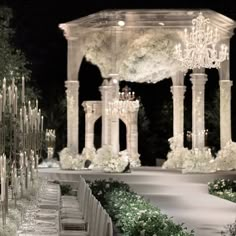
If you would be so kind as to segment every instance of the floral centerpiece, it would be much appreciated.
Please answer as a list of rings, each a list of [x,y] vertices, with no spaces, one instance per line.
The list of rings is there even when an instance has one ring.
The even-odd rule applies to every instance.
[[[110,145],[104,145],[103,147],[97,150],[97,154],[92,164],[94,169],[100,169],[106,172],[123,172],[129,163],[128,157],[124,151],[123,155],[115,155]]]
[[[219,151],[215,160],[216,164],[217,171],[218,170],[236,170],[236,143],[231,141],[227,143],[224,148],[223,148]]]
[[[89,161],[93,162],[94,158],[95,160],[96,154],[96,149],[94,148],[87,148],[85,147],[82,152],[82,154],[81,154],[83,159],[85,160],[89,160]]]
[[[192,172],[202,172],[204,173],[215,172],[216,170],[214,159],[209,148],[205,148],[201,150],[197,149],[189,150],[189,154],[188,155],[184,157],[183,169],[182,171],[183,173]]]
[[[130,167],[140,166],[140,162],[138,158],[134,159],[130,159],[129,155],[127,150],[124,150],[118,153],[118,155],[114,153],[110,145],[105,145],[97,150],[93,149],[84,148],[82,154],[80,155],[72,153],[68,148],[64,148],[59,154],[60,158],[60,164],[62,169],[71,169],[69,170],[86,169],[84,168],[99,170],[107,172],[125,172],[130,171]]]
[[[162,168],[166,169],[171,168],[183,168],[183,165],[184,161],[186,158],[190,153],[188,149],[183,147],[179,147],[176,145],[176,141],[174,137],[170,138],[169,137],[168,142],[169,142],[171,151],[167,154],[167,161],[165,161],[162,167]]]
[[[69,148],[65,148],[59,153],[60,159],[60,164],[62,169],[74,169],[74,170],[83,168],[84,166],[85,160],[80,155],[72,153]]]

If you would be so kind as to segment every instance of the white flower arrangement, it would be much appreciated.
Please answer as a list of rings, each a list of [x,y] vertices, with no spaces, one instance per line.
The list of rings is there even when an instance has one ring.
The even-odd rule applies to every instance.
[[[227,143],[224,148],[223,148],[219,151],[215,160],[216,165],[216,169],[219,170],[236,170],[236,143],[231,141]]]
[[[187,148],[181,147],[177,147],[176,142],[174,137],[168,139],[170,146],[171,150],[167,155],[167,161],[165,161],[162,167],[164,169],[172,168],[177,169],[181,169],[183,166],[184,161],[189,154],[190,156],[190,152]]]
[[[83,168],[84,166],[84,162],[85,160],[81,157],[83,156],[76,155],[71,152],[68,148],[64,148],[59,154],[60,158],[60,164],[62,169],[74,169],[74,170]]]
[[[207,173],[211,172],[215,172],[216,170],[214,159],[209,148],[206,148],[202,150],[197,149],[189,150],[189,154],[184,157],[183,165],[183,169],[182,171],[183,173],[192,172]]]
[[[114,154],[111,146],[109,145],[104,145],[103,147],[98,149],[99,150],[84,148],[82,154],[80,155],[73,155],[68,148],[65,148],[59,153],[60,157],[60,164],[62,169],[70,169],[72,170],[83,169],[85,165],[85,160],[91,160],[91,165],[87,168],[92,169],[100,170],[108,172],[120,172],[124,171],[126,167],[130,164],[130,167],[137,167],[141,165],[139,158],[139,154],[135,157],[130,158],[130,157],[127,150],[120,151],[118,155]]]
[[[174,47],[176,43],[177,34],[171,34],[167,31],[153,31],[147,31],[129,43],[127,46],[126,54],[121,64],[119,72],[121,79],[129,81],[138,82],[150,82],[155,83],[166,78],[173,76],[180,68],[179,63],[174,59],[173,55],[174,51]],[[171,70],[169,69],[171,66]]]
[[[125,34],[119,38],[119,46],[118,44],[114,50],[113,46],[113,42],[115,42],[114,36],[111,31],[95,32],[91,33],[85,40],[84,45],[84,53],[88,61],[98,66],[104,78],[110,77],[109,74],[114,72],[119,74],[120,80],[124,80],[138,82],[146,82],[151,81],[155,83],[166,78],[168,78],[175,74],[180,68],[180,64],[173,58],[174,48],[176,41],[180,41],[180,38],[177,32],[172,33],[167,30],[157,31],[153,30],[134,30],[127,38]]]
[[[115,155],[112,150],[112,147],[109,145],[104,145],[103,147],[97,150],[97,154],[95,160],[94,158],[93,165],[92,163],[94,169],[100,169],[106,172],[122,172],[127,166],[129,162],[126,152],[123,152],[123,155]]]
[[[88,160],[90,160],[92,162],[96,156],[96,149],[94,148],[84,148],[82,152],[82,155],[83,159]]]
[[[128,159],[130,164],[130,167],[140,167],[141,165],[140,158],[139,160],[140,155],[139,154],[135,155],[131,155],[133,156],[131,157],[127,149],[124,150],[119,152],[119,157],[122,157]]]
[[[173,168],[182,169],[182,173],[195,172],[201,172],[205,173],[212,172],[216,171],[216,167],[213,156],[212,157],[211,151],[209,148],[205,148],[202,150],[197,149],[197,148],[190,150],[186,148],[182,147],[177,147],[176,142],[178,138],[176,139],[173,137],[168,140],[170,144],[171,151],[168,153],[167,157],[167,161],[163,164],[162,168],[166,169],[169,168]]]

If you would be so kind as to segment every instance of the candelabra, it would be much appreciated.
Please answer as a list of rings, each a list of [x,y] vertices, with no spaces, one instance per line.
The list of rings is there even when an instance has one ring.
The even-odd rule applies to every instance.
[[[46,129],[46,143],[48,151],[48,160],[51,159],[52,159],[54,151],[55,141],[56,138],[55,131],[54,129]]]
[[[2,215],[3,225],[6,225],[6,216],[8,213],[8,188],[9,182],[12,193],[12,199],[14,199],[16,206],[16,201],[18,185],[18,172],[20,172],[20,177],[21,195],[22,197],[24,186],[27,191],[28,185],[28,175],[31,175],[31,181],[33,177],[33,171],[35,164],[38,161],[37,154],[35,159],[34,156],[41,148],[41,141],[37,138],[39,134],[43,132],[43,118],[39,109],[37,99],[35,108],[32,108],[30,100],[28,103],[28,109],[25,104],[25,81],[23,76],[22,79],[22,86],[21,97],[22,99],[20,109],[18,109],[18,89],[15,83],[15,79],[12,72],[11,74],[11,83],[7,88],[6,77],[2,81],[2,90],[0,96],[0,162],[1,184],[1,195]],[[7,166],[10,166],[9,171],[7,171]],[[29,164],[28,161],[28,157],[30,157]]]
[[[209,18],[205,18],[201,12],[200,12],[198,17],[192,20],[192,29],[190,33],[186,28],[184,31],[183,46],[184,46],[183,50],[181,44],[177,44],[175,48],[175,53],[174,55],[177,60],[181,62],[184,70],[188,69],[203,68],[219,68],[221,63],[228,58],[228,47],[222,43],[220,49],[217,48],[217,44],[219,40],[218,28],[212,29]]]

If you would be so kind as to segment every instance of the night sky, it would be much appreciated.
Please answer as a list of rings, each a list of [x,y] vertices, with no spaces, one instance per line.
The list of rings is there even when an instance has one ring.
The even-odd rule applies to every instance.
[[[104,0],[96,1],[84,0],[70,1],[50,0],[46,1],[42,0],[0,0],[0,4],[9,6],[13,9],[14,17],[12,24],[16,31],[15,40],[16,46],[22,50],[30,63],[29,67],[32,72],[32,80],[37,87],[41,90],[41,95],[42,99],[40,99],[41,107],[47,111],[53,108],[65,95],[64,81],[66,80],[67,54],[67,44],[62,32],[58,27],[58,24],[65,22],[91,14],[101,10],[112,9],[133,9],[184,8],[193,9],[206,8],[214,10],[227,16],[232,19],[236,20],[236,9],[234,0],[230,1],[214,0],[216,1],[191,1],[187,4],[182,1],[166,1],[168,0],[159,1],[119,0]],[[80,70],[80,101],[89,100],[100,99],[98,88],[102,81],[98,68],[84,61]],[[156,94],[158,89],[159,96],[162,97],[162,91],[171,99],[171,95],[169,87],[171,85],[170,80],[166,80],[155,85],[139,85],[133,86],[137,94],[141,96],[147,108],[147,112],[152,109],[152,103],[158,102],[158,96],[154,99],[150,97],[152,92]],[[236,109],[234,108],[236,103],[236,35],[231,38],[231,80],[235,81],[232,90],[232,115],[233,137],[236,132]],[[217,87],[217,82],[212,81],[213,87]],[[48,112],[45,116],[49,117]],[[213,71],[209,73],[216,74]]]

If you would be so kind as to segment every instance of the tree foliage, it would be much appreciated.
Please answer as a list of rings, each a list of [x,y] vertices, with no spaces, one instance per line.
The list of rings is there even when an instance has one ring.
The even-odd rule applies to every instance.
[[[13,40],[15,32],[13,28],[11,28],[11,21],[13,17],[12,11],[10,8],[6,7],[1,7],[0,5],[0,80],[1,80],[5,77],[6,79],[11,78],[12,78],[11,73],[13,74],[16,79],[20,79],[23,74],[26,79],[28,79],[30,75],[29,69],[28,71],[27,66],[28,63],[24,55],[21,50],[15,48],[14,44],[14,40]]]

